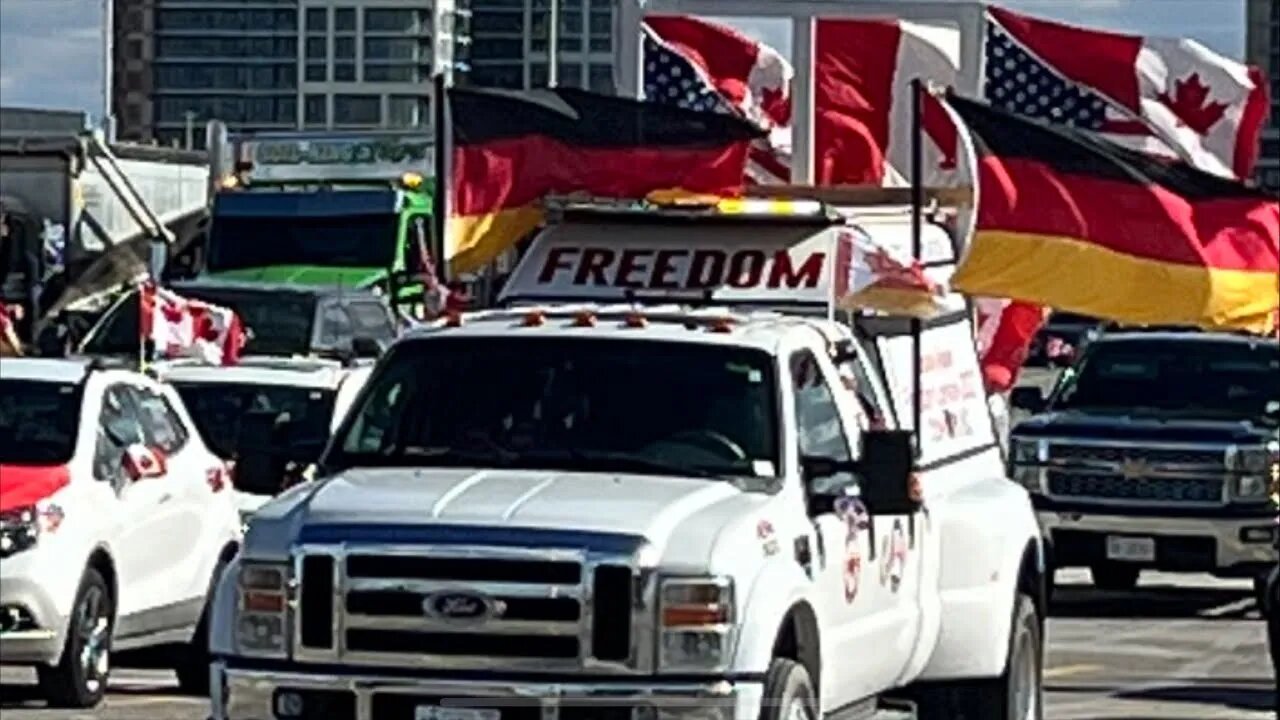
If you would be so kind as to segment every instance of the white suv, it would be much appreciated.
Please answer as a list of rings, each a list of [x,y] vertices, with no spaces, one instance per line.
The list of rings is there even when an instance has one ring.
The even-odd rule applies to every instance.
[[[43,692],[53,706],[92,707],[103,698],[110,668],[110,650],[159,645],[180,646],[173,662],[183,689],[200,692],[208,685],[205,598],[239,546],[240,528],[225,463],[207,449],[174,389],[133,371],[99,369],[83,361],[6,358],[0,382],[0,663],[36,667]]]

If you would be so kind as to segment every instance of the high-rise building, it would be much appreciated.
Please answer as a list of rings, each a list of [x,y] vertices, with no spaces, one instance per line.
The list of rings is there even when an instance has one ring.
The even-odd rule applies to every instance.
[[[462,58],[469,66],[464,81],[483,86],[519,88],[544,87],[549,83],[552,0],[469,0],[472,15],[470,27],[471,45],[463,48]],[[558,0],[558,85],[584,87],[607,93],[613,92],[614,28],[616,0]]]
[[[238,131],[423,127],[430,123],[429,101],[432,49],[430,0],[222,0],[113,0],[113,109],[120,138],[201,145],[205,121],[216,117]]]
[[[1263,134],[1256,174],[1257,183],[1266,188],[1280,191],[1280,0],[1248,0],[1246,12],[1248,62],[1261,68],[1269,79],[1271,104],[1269,122]]]

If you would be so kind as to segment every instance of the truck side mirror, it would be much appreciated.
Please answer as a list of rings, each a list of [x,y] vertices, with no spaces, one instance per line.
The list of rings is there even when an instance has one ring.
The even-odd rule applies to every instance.
[[[907,515],[918,511],[924,503],[914,476],[915,458],[913,432],[905,430],[873,430],[862,433],[862,454],[857,462],[860,479],[860,495],[872,515]]]
[[[1010,405],[1014,408],[1034,414],[1043,411],[1046,406],[1046,401],[1039,387],[1014,387],[1010,395]]]

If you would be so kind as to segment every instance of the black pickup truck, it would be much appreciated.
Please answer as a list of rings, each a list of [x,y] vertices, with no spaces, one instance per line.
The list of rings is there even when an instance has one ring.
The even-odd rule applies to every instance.
[[[1011,430],[1010,475],[1031,491],[1054,567],[1089,566],[1096,585],[1108,590],[1134,587],[1142,569],[1211,573],[1222,577],[1252,577],[1261,595],[1267,574],[1276,563],[1276,507],[1271,495],[1280,464],[1280,342],[1273,338],[1191,331],[1123,331],[1100,334],[1062,375],[1047,399],[1034,387],[1015,389],[1010,404],[1033,415]]]

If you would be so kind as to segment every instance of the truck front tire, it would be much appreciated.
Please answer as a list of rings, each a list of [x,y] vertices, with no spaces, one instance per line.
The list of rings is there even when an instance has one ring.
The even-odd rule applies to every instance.
[[[999,678],[949,682],[928,687],[915,695],[920,720],[1044,720],[1043,689],[1043,624],[1037,614],[1035,602],[1029,596],[1019,593],[1015,600],[1006,668]]]
[[[818,720],[816,693],[808,672],[802,665],[793,660],[785,658],[775,658],[770,665],[765,678],[763,704],[760,715],[760,720]]]

